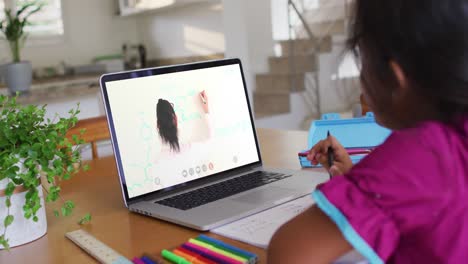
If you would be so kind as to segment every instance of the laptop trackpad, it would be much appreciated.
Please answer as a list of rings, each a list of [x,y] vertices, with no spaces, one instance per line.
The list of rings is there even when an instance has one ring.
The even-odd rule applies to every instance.
[[[288,188],[272,187],[268,187],[270,188],[262,189],[231,199],[234,201],[251,204],[258,204],[276,201],[277,200],[282,199],[287,196],[293,194],[293,190],[287,189]]]

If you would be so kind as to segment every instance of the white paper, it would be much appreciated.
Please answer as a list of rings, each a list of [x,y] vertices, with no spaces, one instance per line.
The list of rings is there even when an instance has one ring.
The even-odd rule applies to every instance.
[[[217,228],[210,231],[216,234],[220,235],[266,249],[273,235],[277,229],[291,219],[307,209],[314,204],[314,202],[310,194],[297,199],[245,218]],[[359,253],[353,251],[334,262],[341,264],[359,263],[360,264],[367,263]]]
[[[276,230],[282,225],[314,204],[312,196],[308,195],[303,197],[275,207],[273,208],[220,227],[212,230],[211,232],[237,240],[263,248],[267,248],[270,240]]]

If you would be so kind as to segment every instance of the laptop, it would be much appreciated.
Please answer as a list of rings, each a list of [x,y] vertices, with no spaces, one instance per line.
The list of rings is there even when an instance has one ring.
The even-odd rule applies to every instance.
[[[130,211],[200,230],[208,230],[256,213],[311,193],[317,185],[329,178],[326,173],[267,168],[263,166],[253,118],[240,59],[225,59],[212,61],[107,74],[101,77],[100,84],[125,205]]]

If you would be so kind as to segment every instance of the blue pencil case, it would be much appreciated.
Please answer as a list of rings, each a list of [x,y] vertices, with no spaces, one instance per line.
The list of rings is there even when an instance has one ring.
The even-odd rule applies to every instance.
[[[326,138],[328,130],[345,148],[373,148],[384,142],[391,132],[390,130],[381,126],[376,123],[373,113],[368,112],[364,118],[341,119],[340,115],[336,113],[332,113],[324,114],[321,120],[313,121],[309,130],[308,143],[308,148],[300,152],[304,152],[309,150],[318,142]],[[315,166],[310,163],[307,158],[299,155],[299,159],[300,163],[303,168],[320,167],[320,165]],[[354,164],[360,161],[366,154],[361,155],[351,155],[352,162]]]

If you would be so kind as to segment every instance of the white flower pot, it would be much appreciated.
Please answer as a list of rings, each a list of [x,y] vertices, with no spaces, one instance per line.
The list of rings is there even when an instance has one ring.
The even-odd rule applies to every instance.
[[[35,222],[31,219],[25,219],[22,207],[24,206],[26,192],[20,192],[12,195],[11,200],[10,215],[13,215],[14,219],[13,223],[7,228],[6,237],[9,241],[10,247],[20,246],[38,239],[45,235],[47,231],[47,224],[43,193],[41,184],[38,188],[39,194],[41,201],[41,207],[36,214],[39,220]],[[7,209],[5,203],[6,197],[0,197],[0,236],[4,233],[5,228],[3,222],[7,214]],[[3,179],[0,183],[0,191],[5,189],[8,181]],[[4,249],[3,248],[0,244],[0,249]]]
[[[28,61],[23,61],[16,63],[11,63],[6,65],[5,76],[6,83],[12,95],[16,94],[16,92],[23,93],[29,92],[32,81],[32,64]]]

